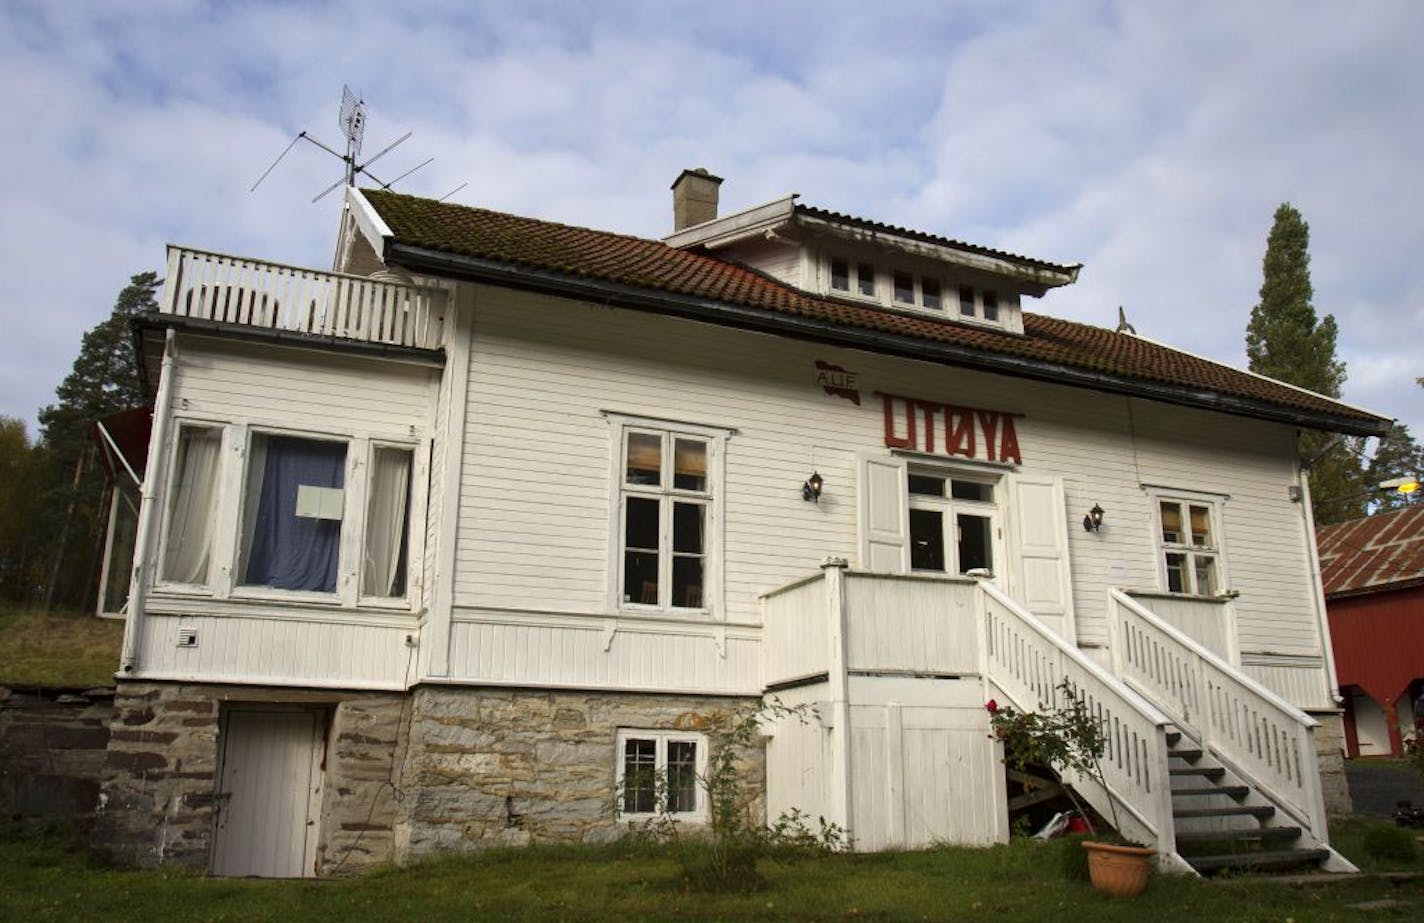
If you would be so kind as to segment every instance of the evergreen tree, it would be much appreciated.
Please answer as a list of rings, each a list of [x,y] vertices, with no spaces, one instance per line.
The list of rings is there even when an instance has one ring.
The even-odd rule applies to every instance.
[[[23,420],[0,416],[0,600],[10,603],[23,603],[37,598],[44,576],[44,564],[37,526],[41,511],[39,491],[39,454],[31,444]]]
[[[1374,488],[1383,481],[1401,477],[1424,477],[1424,449],[1418,445],[1405,425],[1396,423],[1378,448],[1366,471],[1367,487]],[[1375,512],[1397,509],[1417,500],[1418,494],[1407,495],[1390,491],[1377,494],[1373,506]]]
[[[1309,227],[1299,211],[1286,202],[1276,210],[1263,263],[1263,278],[1259,303],[1252,309],[1245,337],[1250,370],[1337,399],[1346,376],[1345,365],[1336,358],[1337,324],[1331,314],[1319,320],[1312,302],[1314,292],[1309,273]],[[1360,440],[1344,440],[1342,445],[1332,446],[1333,434],[1309,431],[1302,433],[1299,446],[1302,457],[1315,460],[1309,474],[1316,519],[1320,523],[1336,522],[1364,515],[1366,499],[1364,473],[1359,462]]]
[[[45,606],[86,607],[93,602],[107,508],[105,482],[90,434],[92,423],[118,411],[142,405],[141,371],[133,345],[131,321],[142,313],[156,310],[157,274],[148,271],[134,276],[120,294],[108,318],[86,333],[71,371],[56,390],[57,402],[39,411],[45,490],[45,516],[50,522],[40,530],[48,537],[49,572],[43,601]]]

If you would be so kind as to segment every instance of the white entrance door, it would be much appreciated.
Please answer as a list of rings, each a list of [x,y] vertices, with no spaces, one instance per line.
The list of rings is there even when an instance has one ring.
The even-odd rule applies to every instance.
[[[316,711],[253,708],[229,710],[222,728],[222,755],[212,870],[216,876],[305,877],[313,876],[317,835],[316,814],[320,801],[323,720]]]

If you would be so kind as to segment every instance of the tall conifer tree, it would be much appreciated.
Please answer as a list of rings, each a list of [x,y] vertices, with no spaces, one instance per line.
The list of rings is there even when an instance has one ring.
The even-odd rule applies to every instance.
[[[1263,278],[1259,302],[1252,310],[1245,337],[1250,370],[1337,399],[1346,377],[1345,364],[1336,358],[1337,326],[1333,315],[1317,318],[1309,269],[1309,228],[1301,213],[1287,202],[1276,209],[1263,263]],[[1318,523],[1336,522],[1365,514],[1364,482],[1359,457],[1362,447],[1359,440],[1346,439],[1330,449],[1333,435],[1309,430],[1300,437],[1301,456],[1315,460],[1310,471],[1310,484]]]

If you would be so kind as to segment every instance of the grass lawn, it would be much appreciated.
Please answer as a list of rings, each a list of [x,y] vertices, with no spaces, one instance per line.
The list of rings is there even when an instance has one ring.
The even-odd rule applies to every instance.
[[[1059,845],[1017,840],[1010,845],[984,849],[942,849],[892,854],[824,856],[783,864],[763,860],[764,889],[748,894],[689,894],[678,885],[675,863],[658,855],[615,847],[534,849],[437,860],[348,880],[304,881],[223,880],[169,871],[147,872],[104,870],[65,848],[60,840],[0,833],[0,920],[220,920],[383,921],[486,919],[591,920],[861,919],[884,920],[1002,919],[1007,920],[1107,920],[1274,921],[1355,920],[1368,912],[1352,906],[1381,900],[1395,903],[1367,913],[1371,919],[1424,919],[1424,879],[1394,883],[1370,875],[1328,885],[1298,886],[1261,879],[1240,879],[1227,883],[1158,876],[1142,898],[1114,901],[1059,873]]]
[[[112,685],[114,673],[118,666],[123,629],[122,621],[97,618],[92,615],[28,612],[0,611],[0,685],[16,688],[31,686],[66,687],[74,688]]]

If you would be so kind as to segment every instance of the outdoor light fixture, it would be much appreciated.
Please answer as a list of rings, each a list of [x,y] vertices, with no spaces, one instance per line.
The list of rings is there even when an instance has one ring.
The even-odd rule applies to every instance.
[[[812,502],[818,502],[822,492],[823,485],[823,481],[819,473],[813,471],[813,474],[803,483],[802,492],[803,501]]]
[[[1100,531],[1104,516],[1104,511],[1100,505],[1096,504],[1083,519],[1082,522],[1085,531],[1094,532]]]
[[[1404,476],[1383,481],[1378,484],[1378,489],[1386,491],[1392,490],[1405,495],[1412,494],[1420,489],[1420,483],[1417,477],[1411,476]]]

